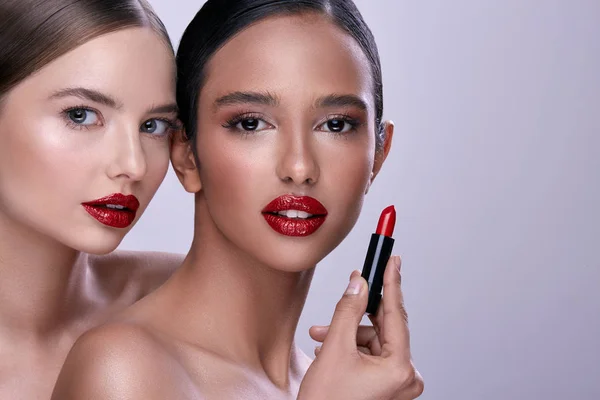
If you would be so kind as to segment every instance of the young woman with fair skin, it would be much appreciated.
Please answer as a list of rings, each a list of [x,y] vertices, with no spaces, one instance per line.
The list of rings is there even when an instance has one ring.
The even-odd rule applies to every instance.
[[[168,168],[171,136],[176,124],[174,55],[164,28],[147,3],[136,0],[56,0],[40,2],[23,0],[1,3],[2,27],[0,31],[0,207],[0,399],[48,399],[66,355],[77,338],[85,331],[102,323],[164,282],[182,258],[169,254],[123,252],[104,255],[114,250],[141,215],[161,183]]]
[[[367,284],[358,272],[353,273],[348,290],[338,304],[330,327],[311,329],[312,337],[324,343],[314,363],[294,345],[294,335],[316,265],[342,241],[356,223],[365,195],[389,152],[394,125],[381,122],[381,74],[374,40],[352,2],[348,0],[325,1],[209,0],[188,27],[178,50],[178,101],[187,136],[173,145],[172,162],[185,190],[195,194],[195,234],[191,249],[181,268],[162,286],[121,314],[115,321],[81,336],[69,355],[52,396],[54,400],[84,399],[414,399],[422,393],[423,384],[411,361],[409,341],[400,288],[399,257],[391,258],[385,276],[384,300],[372,327],[358,326],[367,304]],[[324,222],[318,226],[307,223],[312,217]],[[278,216],[268,207],[279,203]]]

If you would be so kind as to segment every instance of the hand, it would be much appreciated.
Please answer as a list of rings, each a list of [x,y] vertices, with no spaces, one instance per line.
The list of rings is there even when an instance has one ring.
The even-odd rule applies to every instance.
[[[394,255],[388,262],[384,276],[384,289],[383,298],[375,317],[369,316],[374,326],[358,326],[367,307],[368,293],[368,285],[357,270],[352,273],[349,286],[342,298],[338,303],[329,327],[312,327],[310,333],[312,338],[324,344],[314,352],[316,357],[306,374],[301,384],[298,399],[315,400],[323,399],[366,400],[414,400],[422,394],[424,386],[423,380],[411,361],[409,333],[400,285],[400,258]]]

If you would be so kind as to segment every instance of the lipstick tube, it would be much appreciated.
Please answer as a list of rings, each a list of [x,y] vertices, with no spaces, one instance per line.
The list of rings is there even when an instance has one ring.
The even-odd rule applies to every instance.
[[[376,315],[382,296],[384,272],[392,252],[394,240],[392,236],[396,220],[396,215],[394,206],[389,206],[382,211],[376,232],[371,237],[361,275],[368,283],[369,292],[366,313]]]

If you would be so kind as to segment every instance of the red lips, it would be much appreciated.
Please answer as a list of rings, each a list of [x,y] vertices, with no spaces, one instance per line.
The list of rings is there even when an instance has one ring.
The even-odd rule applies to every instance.
[[[308,236],[315,232],[324,222],[327,216],[327,209],[317,200],[308,196],[299,196],[285,195],[277,198],[272,201],[262,210],[262,214],[269,226],[278,233],[287,236],[299,237]],[[285,213],[290,215],[281,215]]]
[[[120,228],[125,228],[132,224],[135,219],[136,213],[140,205],[138,199],[132,195],[125,195],[120,193],[116,193],[99,199],[83,203],[81,204],[90,215],[103,224],[111,227]]]

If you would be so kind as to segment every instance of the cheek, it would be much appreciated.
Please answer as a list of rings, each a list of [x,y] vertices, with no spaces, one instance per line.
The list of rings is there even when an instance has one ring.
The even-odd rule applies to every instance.
[[[80,202],[91,199],[90,184],[94,182],[94,175],[98,169],[97,159],[98,154],[92,150],[88,144],[90,140],[82,139],[87,132],[72,131],[60,122],[43,119],[36,123],[24,120],[17,126],[19,130],[7,129],[4,124],[1,134],[3,142],[0,151],[0,211],[7,214],[12,219],[46,234],[56,236],[61,228],[79,220],[78,214]]]
[[[169,167],[170,153],[169,141],[160,139],[147,138],[142,139],[142,143],[147,169],[146,175],[144,177],[142,182],[145,188],[150,192],[150,196],[154,195],[154,194],[164,179]]]
[[[351,143],[343,144],[334,148],[330,148],[325,157],[327,175],[326,176],[328,186],[337,188],[336,193],[349,201],[363,196],[367,187],[373,167],[374,159],[374,147],[367,140]]]
[[[149,204],[157,192],[167,173],[170,159],[170,150],[168,140],[158,140],[150,138],[142,138],[142,147],[147,168],[144,176],[141,181],[135,184],[135,194],[140,202],[140,207],[135,218],[139,220],[147,208]]]
[[[210,212],[216,223],[227,231],[230,227],[229,235],[236,235],[241,227],[235,222],[235,227],[230,226],[230,221],[251,221],[264,208],[264,197],[273,192],[273,180],[268,177],[274,177],[273,157],[271,153],[273,149],[265,138],[242,138],[232,135],[215,133],[211,140],[206,139],[198,141],[199,168],[203,191]],[[201,149],[210,149],[205,152]]]
[[[70,189],[84,183],[87,177],[86,165],[90,165],[90,157],[95,157],[88,152],[82,151],[82,143],[79,137],[86,132],[74,132],[52,119],[38,121],[40,123],[21,123],[18,129],[11,129],[3,130],[2,135],[4,144],[1,151],[0,172],[0,183],[4,187],[8,185],[10,189],[25,191],[30,195],[43,195],[46,199],[50,193],[65,194],[64,190]]]
[[[340,177],[340,184],[354,195],[363,194],[367,186],[373,166],[373,159],[367,154],[357,154],[350,159],[346,157],[341,160],[335,166],[337,175]]]
[[[200,168],[200,175],[205,195],[212,205],[218,204],[221,209],[236,210],[240,209],[250,200],[249,196],[259,193],[261,189],[257,185],[261,178],[266,177],[263,165],[255,157],[249,156],[249,151],[236,151],[231,147],[226,150],[210,152],[210,154],[199,154]]]
[[[356,143],[328,153],[326,160],[327,173],[323,177],[323,184],[328,188],[328,195],[334,212],[331,216],[338,220],[344,231],[349,231],[357,220],[364,201],[365,192],[369,182],[373,166],[373,153],[367,143],[361,144]]]

